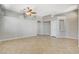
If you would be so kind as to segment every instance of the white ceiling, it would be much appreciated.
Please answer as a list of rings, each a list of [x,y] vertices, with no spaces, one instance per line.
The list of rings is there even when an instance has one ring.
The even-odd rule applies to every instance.
[[[30,5],[26,4],[5,4],[5,6],[4,4],[5,8],[13,10],[18,12],[22,12],[24,8],[29,7],[33,9],[33,11],[37,12],[37,15],[42,16],[49,15],[50,14],[54,15],[60,13],[72,10],[78,7],[76,6],[78,5],[68,4],[28,4]]]

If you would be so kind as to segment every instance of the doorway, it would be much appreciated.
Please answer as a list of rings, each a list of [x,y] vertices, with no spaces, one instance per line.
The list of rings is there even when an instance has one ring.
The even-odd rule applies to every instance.
[[[50,35],[51,30],[51,26],[50,21],[42,21],[44,22],[38,21],[38,24],[37,29],[38,27],[37,34],[40,35]]]
[[[50,35],[50,21],[47,21],[43,22],[43,34],[46,35]]]

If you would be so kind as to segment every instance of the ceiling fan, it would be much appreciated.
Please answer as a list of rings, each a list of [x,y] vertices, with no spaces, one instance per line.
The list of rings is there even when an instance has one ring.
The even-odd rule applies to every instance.
[[[34,14],[36,14],[36,12],[33,12],[31,8],[29,7],[28,7],[25,9],[24,10],[25,15],[32,16]]]

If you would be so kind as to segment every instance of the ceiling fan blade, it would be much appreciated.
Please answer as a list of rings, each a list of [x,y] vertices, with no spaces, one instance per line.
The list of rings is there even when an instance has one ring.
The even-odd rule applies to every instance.
[[[26,12],[31,12],[33,10],[31,9]]]
[[[31,12],[32,14],[36,14],[36,12]]]

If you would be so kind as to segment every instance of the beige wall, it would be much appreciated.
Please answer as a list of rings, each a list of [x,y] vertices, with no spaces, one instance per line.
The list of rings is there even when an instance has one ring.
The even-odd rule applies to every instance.
[[[65,19],[66,25],[65,23],[66,27],[66,36],[74,39],[77,39],[78,29],[78,24],[77,20],[78,22],[77,15],[77,11],[72,11],[74,12],[71,12],[67,14],[66,15],[66,21]]]
[[[60,16],[57,16],[57,17],[60,17],[60,19],[59,20],[64,20],[64,24],[63,25],[64,25],[64,34],[62,34],[62,32],[59,33],[59,36],[62,34],[62,37],[66,37],[66,38],[78,39],[78,19],[77,19],[77,11],[68,12],[68,13],[66,13]],[[54,23],[51,23],[51,30],[53,30],[54,27],[58,27],[59,25],[53,26]],[[51,31],[53,33],[56,31],[56,33],[55,34],[57,34],[60,30],[58,31],[58,29],[55,29],[55,31],[53,31],[53,32]],[[54,22],[54,20],[51,21]],[[57,21],[58,19],[56,19]],[[58,31],[58,32],[57,31]]]
[[[79,9],[78,11],[78,39],[79,37]]]
[[[79,8],[78,10],[78,48],[79,46]]]

